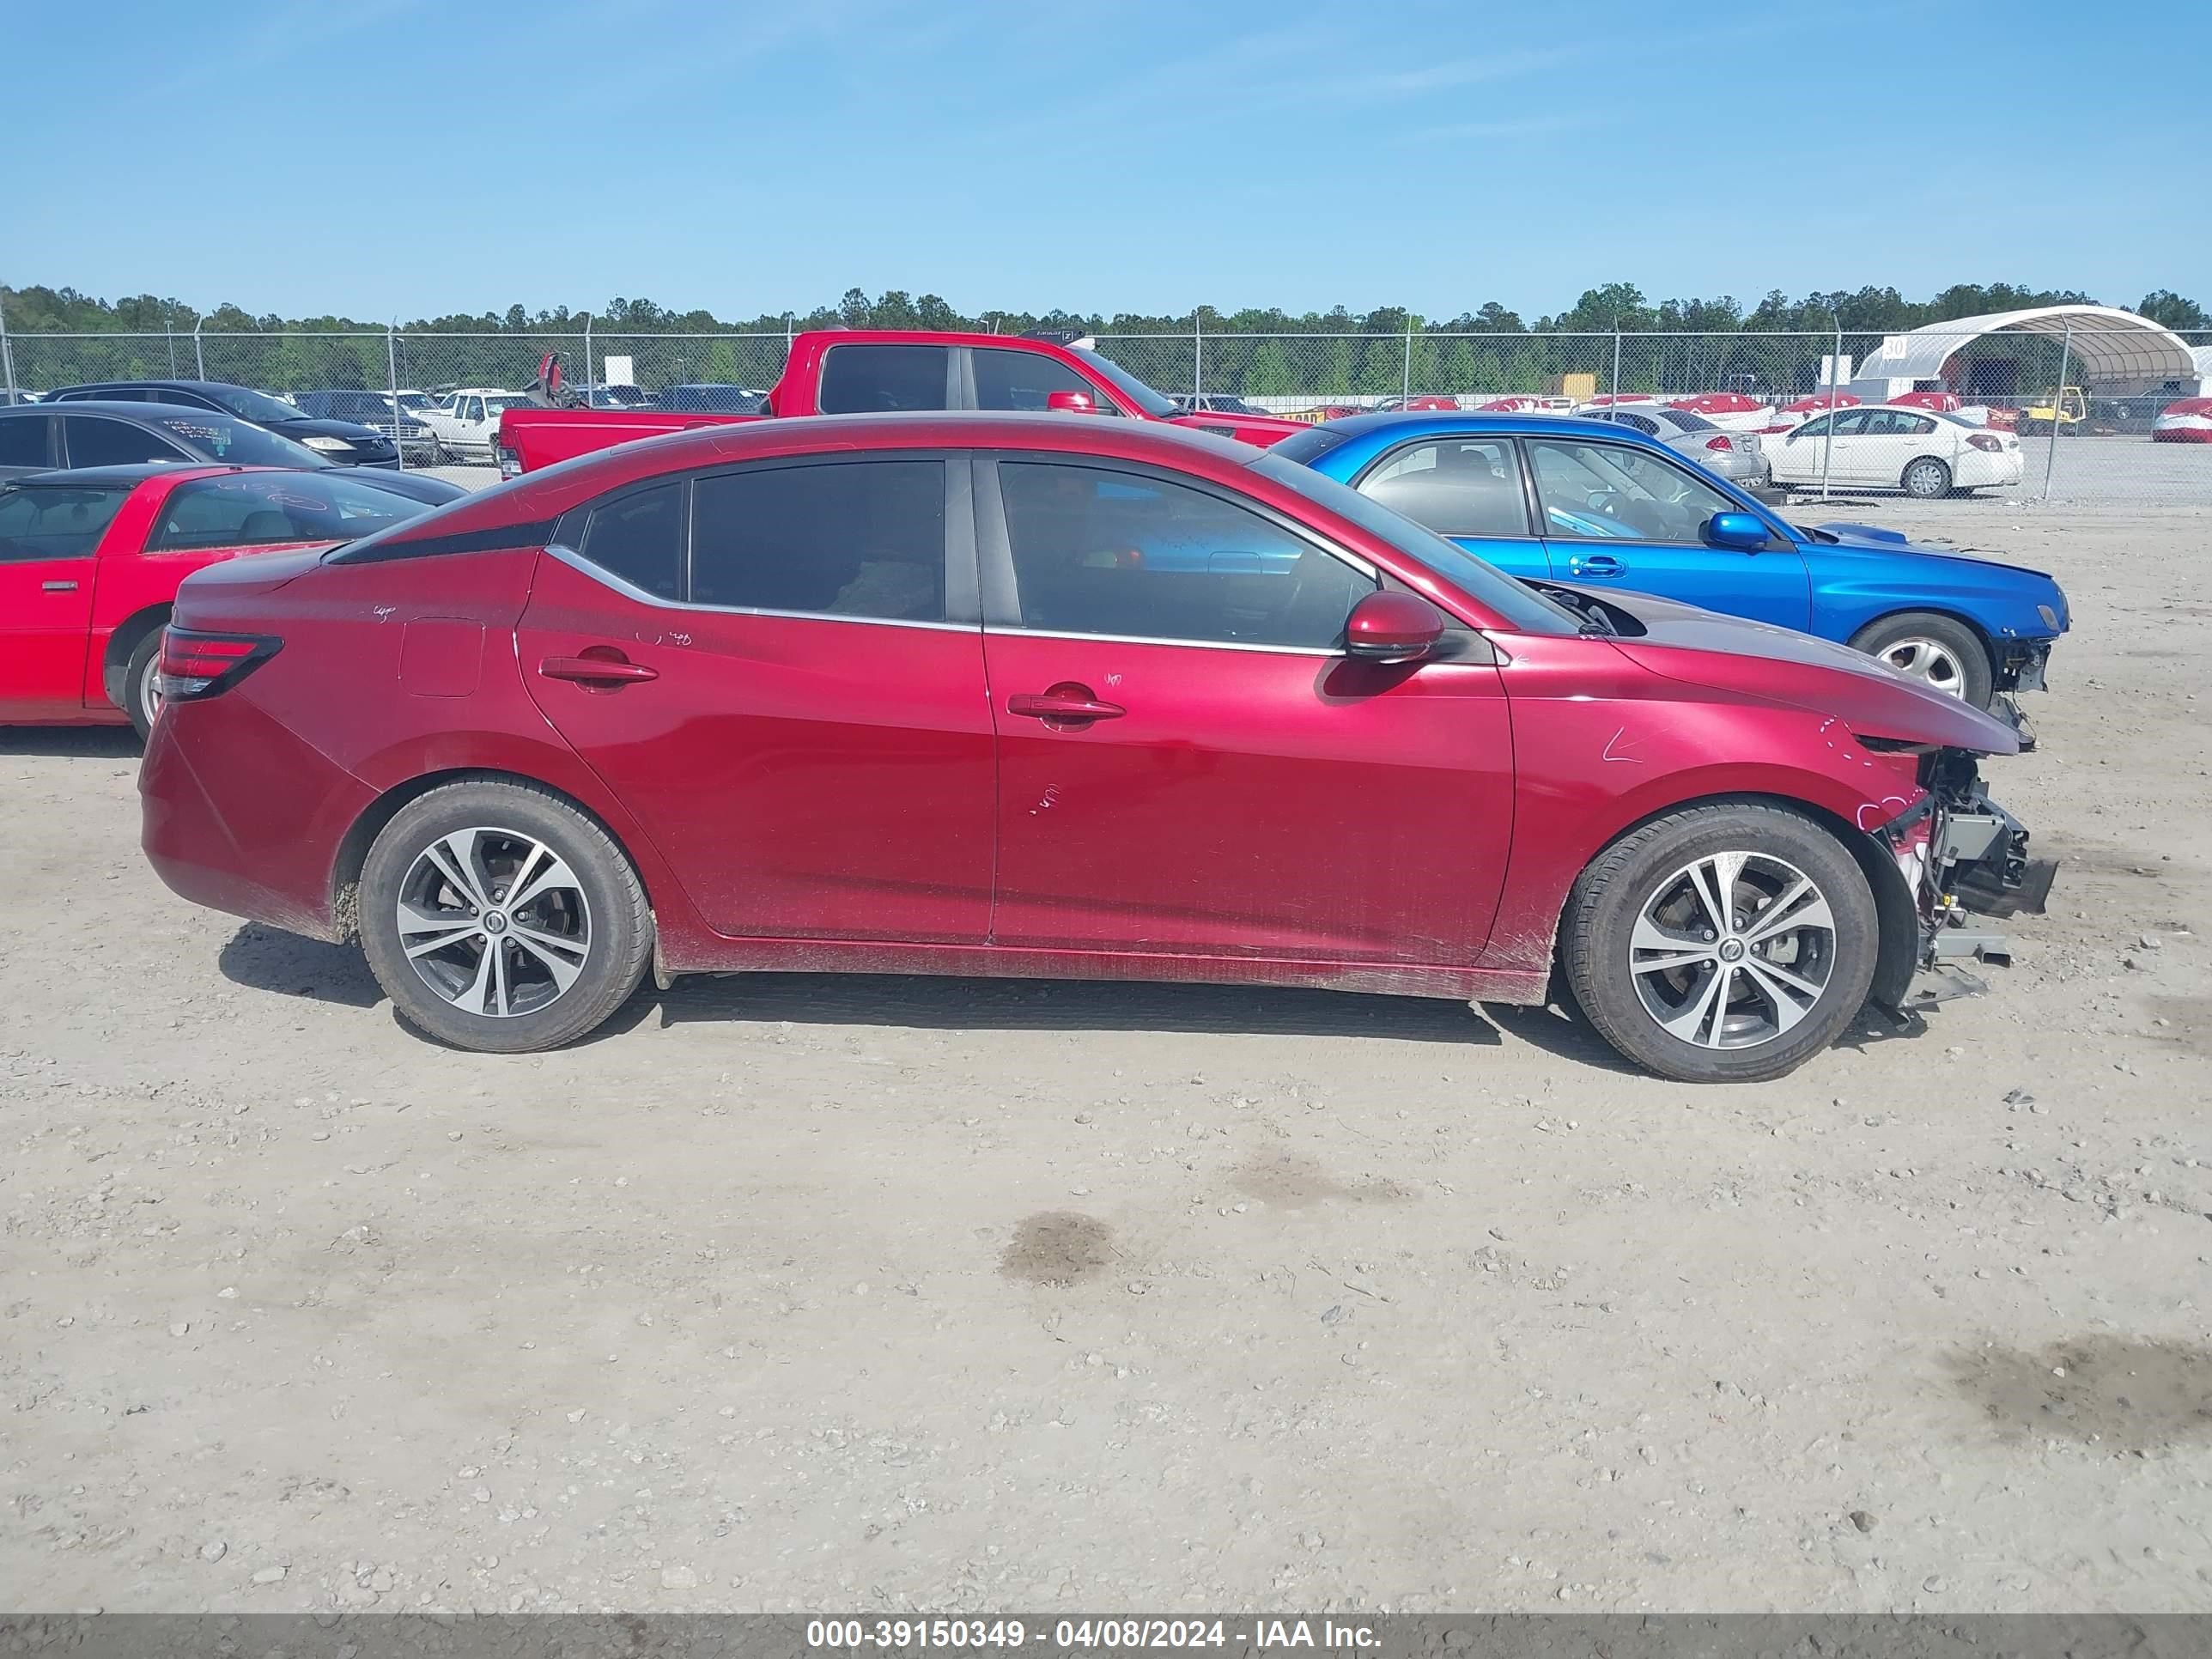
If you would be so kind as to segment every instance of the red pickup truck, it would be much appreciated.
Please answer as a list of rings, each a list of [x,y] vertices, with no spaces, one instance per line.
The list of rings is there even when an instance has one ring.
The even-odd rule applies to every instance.
[[[800,333],[793,339],[784,372],[757,415],[511,406],[501,416],[496,452],[502,473],[509,477],[627,441],[704,425],[782,416],[898,410],[1043,410],[1164,421],[1266,446],[1305,428],[1304,422],[1269,416],[1181,411],[1171,399],[1146,385],[1083,340],[1066,344],[1038,337],[945,332],[826,330]]]

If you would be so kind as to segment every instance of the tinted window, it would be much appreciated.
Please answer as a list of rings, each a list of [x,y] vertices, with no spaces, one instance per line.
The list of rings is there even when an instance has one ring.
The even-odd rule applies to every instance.
[[[149,552],[324,541],[351,541],[411,519],[428,510],[426,505],[326,472],[312,475],[243,474],[182,483],[167,495],[146,546]]]
[[[948,349],[945,347],[917,345],[842,345],[828,350],[821,375],[817,406],[824,413],[851,413],[900,410],[941,410],[947,407]]]
[[[173,415],[149,417],[151,423],[171,434],[184,447],[199,456],[234,465],[276,467],[321,469],[333,465],[323,457],[297,443],[220,412],[178,410]],[[76,459],[72,446],[72,465],[86,464]]]
[[[1508,628],[1532,634],[1572,635],[1582,627],[1582,619],[1455,544],[1340,483],[1281,457],[1279,444],[1249,463],[1254,471],[1303,495],[1316,506],[1430,569],[1481,604]]]
[[[1528,537],[1530,533],[1517,461],[1508,441],[1449,439],[1411,447],[1395,453],[1360,483],[1361,492],[1443,535]]]
[[[77,468],[185,459],[179,447],[154,433],[118,420],[91,416],[68,416],[64,420],[64,438],[70,466]]]
[[[1103,412],[1117,415],[1120,411],[1074,370],[1042,354],[1006,349],[981,348],[973,350],[977,406],[982,410],[1042,411],[1047,410],[1048,395],[1055,391],[1083,393]]]
[[[48,465],[47,438],[48,416],[42,414],[21,415],[0,415],[0,466],[43,467]]]
[[[299,419],[301,412],[296,406],[281,399],[245,387],[220,386],[209,387],[204,392],[186,393],[179,401],[199,403],[204,400],[207,406],[222,409],[253,422],[280,422]]]
[[[679,599],[683,550],[682,484],[672,483],[657,485],[598,507],[592,512],[578,551],[588,561],[647,592],[668,599]]]
[[[939,461],[872,460],[757,470],[702,478],[694,486],[690,598],[697,604],[891,620],[940,621],[945,618],[945,498],[944,465]]]
[[[1375,583],[1353,568],[1256,514],[1196,489],[1153,478],[1080,466],[1004,461],[999,470],[1024,626],[1046,631],[1200,642],[1237,642],[1326,648],[1339,645],[1350,609]]]
[[[1716,423],[1698,414],[1686,410],[1668,410],[1662,417],[1679,430],[1685,432],[1697,432],[1717,429]]]
[[[1619,446],[1540,439],[1529,441],[1528,452],[1544,512],[1547,535],[1561,538],[1697,542],[1705,522],[1717,513],[1742,511],[1741,507],[1683,469],[1650,452]]]
[[[1835,418],[1833,432],[1839,436],[1862,435],[1867,433],[1870,416],[1869,411],[1855,410],[1841,414]]]
[[[0,489],[0,561],[20,561],[81,557],[93,553],[103,532],[130,492],[121,489],[87,489],[60,485]]]

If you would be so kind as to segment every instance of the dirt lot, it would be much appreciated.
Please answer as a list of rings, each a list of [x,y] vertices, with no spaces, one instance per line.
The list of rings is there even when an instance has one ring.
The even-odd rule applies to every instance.
[[[0,732],[0,1108],[6,1118],[1,1574],[10,1603],[44,1609],[1164,1607],[2212,1609],[2211,874],[2209,510],[1884,505],[1864,515],[2055,568],[2078,611],[2038,715],[2042,752],[1993,767],[1996,788],[2068,862],[2049,917],[2025,921],[2018,965],[1910,1036],[1866,1035],[1777,1085],[1705,1091],[1632,1076],[1556,1017],[1319,994],[772,978],[688,982],[571,1054],[506,1060],[441,1052],[399,1030],[355,955],[241,926],[172,899],[139,860],[132,746],[112,734]]]

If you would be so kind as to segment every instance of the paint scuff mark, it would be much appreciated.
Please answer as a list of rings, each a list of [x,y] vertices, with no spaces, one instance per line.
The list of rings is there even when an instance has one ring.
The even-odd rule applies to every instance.
[[[1643,739],[1625,738],[1626,730],[1625,726],[1618,729],[1607,743],[1601,757],[1602,762],[1640,764],[1644,763],[1641,757],[1627,751],[1640,748]]]
[[[1055,784],[1047,786],[1036,805],[1030,809],[1030,815],[1035,816],[1054,806],[1060,797],[1059,787]]]

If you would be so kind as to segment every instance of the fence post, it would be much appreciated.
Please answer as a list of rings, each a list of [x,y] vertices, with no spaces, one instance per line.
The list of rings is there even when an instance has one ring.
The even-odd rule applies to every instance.
[[[387,364],[391,406],[393,416],[392,434],[398,470],[404,472],[407,469],[401,430],[404,415],[398,402],[398,379],[396,365],[395,319],[393,324],[387,325]]]
[[[193,334],[197,379],[206,380],[206,376],[201,331],[204,326],[204,318],[196,319]]]
[[[1203,408],[1202,307],[1194,307],[1194,410]]]
[[[4,304],[0,304],[0,379],[4,379],[6,402],[11,407],[18,401],[12,362],[12,353],[7,333],[4,315]]]
[[[2047,501],[2051,494],[2057,449],[2064,411],[2064,393],[2070,356],[2071,319],[2066,325],[2062,346],[2062,356],[2052,400],[2052,416],[2046,461],[2046,473],[2042,499]]]
[[[1828,404],[1826,415],[1826,423],[1823,439],[1820,495],[1824,501],[1829,498],[1829,481],[1833,436],[1838,416],[1836,397],[1844,337],[1839,319],[1835,333],[1827,380]]]
[[[1620,397],[1621,333],[1617,318],[1613,337],[1613,355],[1608,393],[1607,420],[1617,419]]]
[[[169,359],[171,377],[176,377],[177,367],[173,322],[165,318],[165,335]]]
[[[1413,349],[1413,326],[1409,317],[1405,336],[1403,367],[1401,383],[1401,408],[1411,403],[1411,374]]]
[[[584,341],[583,357],[585,392],[587,403],[589,391],[594,382],[592,363],[592,316],[587,312],[584,316]]]

